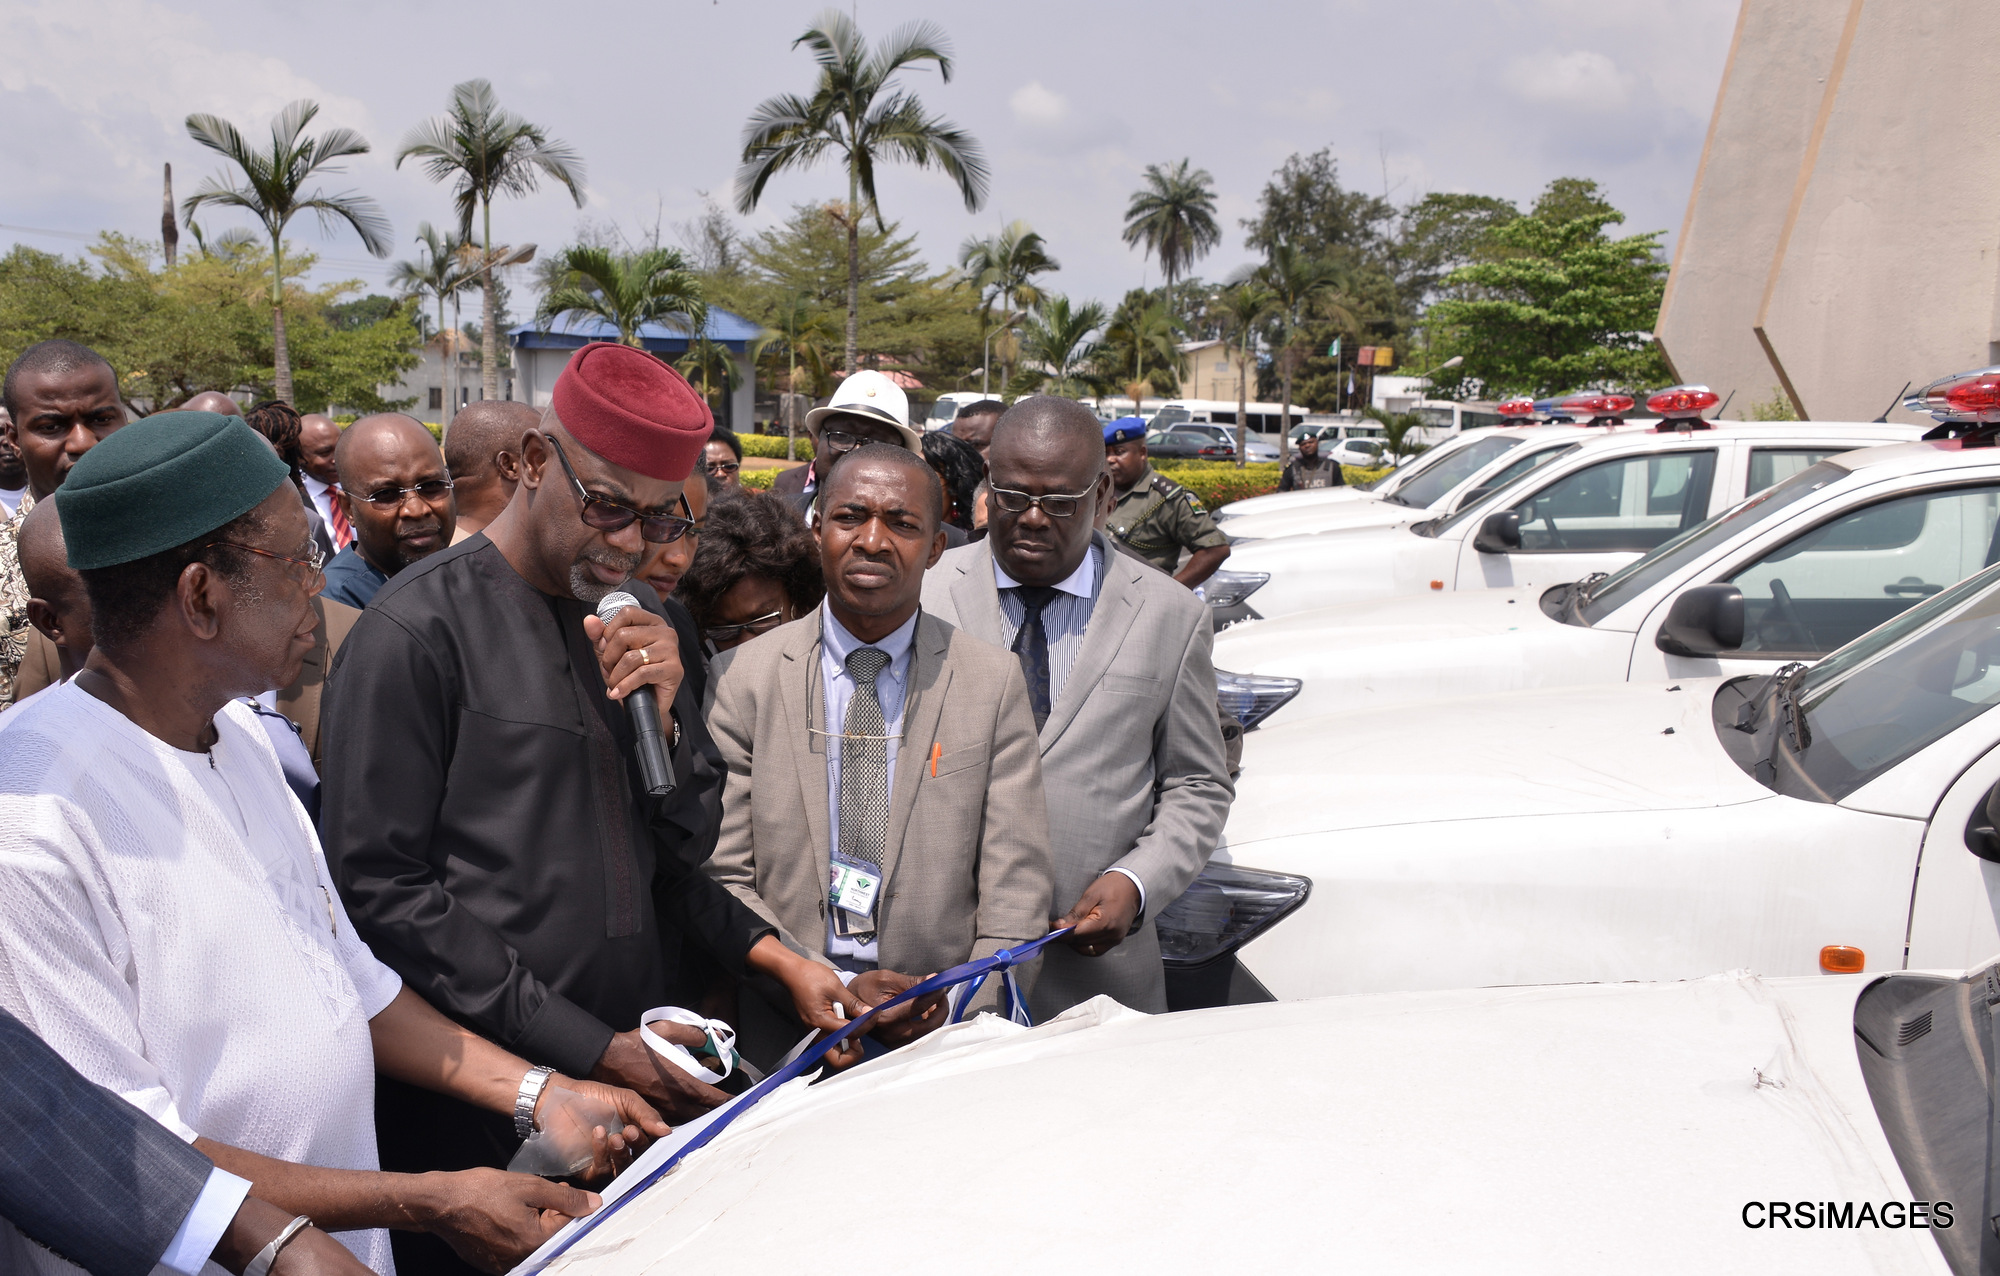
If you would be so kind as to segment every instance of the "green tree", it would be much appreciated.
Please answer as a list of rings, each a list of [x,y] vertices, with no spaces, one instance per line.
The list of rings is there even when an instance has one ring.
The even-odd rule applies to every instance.
[[[1123,240],[1129,245],[1141,245],[1157,259],[1165,277],[1169,311],[1179,314],[1173,288],[1178,277],[1220,242],[1220,231],[1215,219],[1215,195],[1212,176],[1204,169],[1190,170],[1190,160],[1184,159],[1170,166],[1149,165],[1144,173],[1144,186],[1132,195],[1124,219]]]
[[[459,334],[446,329],[443,311],[448,300],[456,308],[461,295],[476,279],[465,238],[452,231],[435,229],[429,222],[421,222],[415,239],[423,251],[415,261],[400,260],[392,264],[391,281],[408,299],[434,299],[437,309],[436,334],[444,380],[445,413],[443,423],[448,423],[458,405],[456,378],[459,363],[458,350]]]
[[[1414,311],[1426,306],[1445,289],[1445,279],[1457,270],[1496,254],[1492,232],[1521,215],[1512,201],[1481,195],[1433,192],[1403,211],[1393,251],[1398,288],[1406,305]],[[1457,295],[1463,289],[1453,289],[1449,295]]]
[[[1023,220],[1014,220],[993,237],[967,239],[960,248],[959,263],[969,283],[980,294],[982,331],[991,330],[993,308],[997,304],[1011,315],[1015,308],[1025,312],[1041,302],[1044,293],[1032,282],[1037,275],[1058,271],[1061,264],[1047,252],[1045,240]],[[1001,383],[1003,396],[1012,373],[1011,362],[1004,362]],[[1002,325],[1011,331],[1017,320],[1011,317]]]
[[[1148,393],[1176,394],[1178,390],[1179,339],[1183,328],[1161,298],[1146,290],[1135,289],[1128,292],[1106,325],[1098,359],[1107,384],[1124,386],[1136,403]]]
[[[958,127],[930,113],[914,93],[890,86],[898,71],[926,62],[935,63],[942,81],[949,82],[954,66],[943,30],[929,21],[904,24],[872,51],[857,26],[837,9],[828,9],[792,45],[807,45],[820,69],[810,97],[788,94],[767,99],[754,110],[747,124],[736,185],[739,212],[753,212],[771,178],[787,170],[808,168],[828,153],[840,155],[846,169],[849,192],[843,215],[848,260],[846,368],[858,370],[861,299],[860,235],[863,218],[872,212],[879,232],[887,232],[876,195],[875,170],[879,162],[899,159],[924,169],[936,165],[957,183],[967,211],[976,211],[985,201],[989,174],[978,142]]]
[[[415,126],[403,139],[394,161],[399,169],[406,159],[417,158],[432,181],[452,183],[460,236],[470,239],[475,213],[482,219],[475,263],[482,292],[481,349],[483,399],[498,399],[498,330],[501,323],[494,270],[522,259],[531,247],[511,254],[494,246],[490,211],[495,197],[533,194],[545,178],[567,190],[578,208],[584,205],[585,166],[575,150],[524,118],[501,107],[490,81],[475,78],[455,85],[446,113]]]
[[[1394,210],[1387,200],[1342,187],[1330,148],[1307,155],[1290,156],[1260,192],[1258,214],[1242,222],[1250,248],[1267,254],[1279,245],[1290,245],[1313,257],[1328,260],[1352,270],[1371,263],[1380,269]]]
[[[574,246],[564,250],[560,259],[563,271],[556,286],[544,295],[536,320],[543,328],[564,314],[593,315],[617,329],[620,342],[639,348],[641,326],[647,323],[672,323],[698,338],[707,324],[707,308],[700,283],[677,248],[657,248],[635,253],[616,254],[600,247]]]
[[[1043,365],[1045,392],[1065,397],[1075,397],[1093,378],[1089,370],[1099,348],[1090,335],[1105,325],[1105,313],[1100,303],[1092,302],[1076,308],[1065,295],[1049,295],[1036,313],[1026,321],[1021,339],[1025,356]]]
[[[1424,419],[1415,412],[1390,413],[1371,407],[1363,408],[1363,415],[1381,423],[1383,427],[1382,439],[1386,459],[1419,455],[1427,446],[1410,441],[1413,432],[1424,427]]]
[[[1280,460],[1290,458],[1290,416],[1294,376],[1307,350],[1302,340],[1308,319],[1319,316],[1349,327],[1359,323],[1348,300],[1341,291],[1342,271],[1332,261],[1312,256],[1292,243],[1279,241],[1269,248],[1266,262],[1257,269],[1255,278],[1270,294],[1269,312],[1275,327],[1275,360],[1282,388],[1280,447]]]
[[[1466,359],[1453,388],[1459,392],[1555,394],[1587,386],[1639,392],[1666,379],[1666,369],[1650,334],[1664,291],[1666,266],[1658,251],[1662,231],[1611,239],[1604,228],[1624,221],[1623,214],[1599,201],[1593,207],[1578,196],[1594,197],[1595,183],[1565,179],[1551,185],[1534,212],[1492,230],[1495,258],[1463,267],[1446,278],[1448,285],[1476,290],[1465,298],[1441,300],[1430,309],[1426,322],[1445,334]],[[1581,216],[1562,215],[1583,206]]]
[[[1236,344],[1240,358],[1238,384],[1237,439],[1237,465],[1242,467],[1247,461],[1247,425],[1248,381],[1252,347],[1262,326],[1273,314],[1279,303],[1277,295],[1253,275],[1223,290],[1217,300],[1217,307],[1227,322],[1226,336]],[[1285,440],[1289,439],[1289,427],[1280,431]]]
[[[240,208],[257,217],[269,239],[275,267],[270,278],[276,397],[291,403],[295,396],[284,310],[284,228],[297,213],[314,212],[324,227],[338,220],[351,226],[372,256],[388,255],[390,223],[372,198],[350,193],[327,195],[316,189],[307,194],[303,188],[315,175],[341,171],[333,161],[370,151],[369,143],[355,131],[338,127],[312,139],[303,134],[320,109],[317,103],[302,98],[289,104],[272,120],[269,150],[256,150],[231,123],[211,114],[188,115],[184,125],[191,139],[221,155],[238,169],[240,182],[226,173],[209,179],[182,203],[183,216],[191,221],[198,210],[209,205]]]

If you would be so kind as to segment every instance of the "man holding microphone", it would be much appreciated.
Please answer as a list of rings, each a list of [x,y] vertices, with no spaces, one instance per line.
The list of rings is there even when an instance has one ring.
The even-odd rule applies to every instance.
[[[702,948],[735,976],[766,975],[788,988],[801,1021],[830,1030],[863,1007],[830,970],[786,949],[768,925],[701,871],[716,842],[722,767],[700,715],[705,685],[692,631],[671,624],[636,572],[649,546],[684,537],[692,522],[681,491],[713,428],[705,403],[677,373],[640,349],[599,342],[580,349],[556,383],[549,411],[521,443],[520,482],[506,508],[476,537],[412,565],[384,587],[342,648],[326,684],[323,834],[329,863],[358,930],[380,958],[442,1010],[531,1060],[574,1076],[621,1079],[678,1123],[728,1097],[654,1055],[639,1033],[642,1014],[691,994],[678,977],[684,944]],[[514,1147],[511,1127],[474,1110],[385,1082],[377,1102],[384,1163],[414,1170],[504,1164]],[[625,701],[651,688],[675,787],[656,796],[637,761],[634,717]],[[397,1248],[411,1270],[450,1270],[450,1256],[418,1243]],[[642,601],[600,621],[597,603],[621,588]],[[654,1031],[683,1047],[702,1044],[700,1031],[664,1023]]]

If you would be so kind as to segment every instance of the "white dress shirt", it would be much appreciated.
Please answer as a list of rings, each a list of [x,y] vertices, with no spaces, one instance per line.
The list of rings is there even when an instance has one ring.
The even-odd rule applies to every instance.
[[[335,499],[334,488],[322,482],[310,474],[302,474],[304,487],[331,535],[335,526],[333,507]],[[336,549],[345,547],[338,544],[338,539],[335,535]]]
[[[822,637],[820,667],[823,708],[817,719],[826,734],[829,814],[829,853],[835,857],[840,853],[841,735],[857,684],[845,667],[849,654],[864,646],[873,646],[887,653],[891,660],[875,681],[885,724],[889,786],[892,794],[907,690],[911,667],[914,634],[920,611],[882,640],[871,644],[862,642],[843,627],[823,601],[821,609]],[[827,953],[836,963],[857,970],[872,969],[878,959],[877,944],[872,938],[865,942],[835,934],[830,906],[827,927]]]

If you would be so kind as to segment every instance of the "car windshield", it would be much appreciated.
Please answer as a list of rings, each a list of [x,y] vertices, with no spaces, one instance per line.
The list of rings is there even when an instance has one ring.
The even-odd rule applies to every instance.
[[[1747,741],[1730,742],[1723,711],[1725,692],[1746,701],[1736,713],[1742,737],[1770,737],[1771,747],[1744,769],[1781,794],[1836,803],[1881,774],[2000,703],[2000,565],[1985,570],[1915,606],[1803,671],[1794,666],[1766,679],[1740,679],[1724,686],[1716,701],[1719,732],[1735,756]]]
[[[1833,461],[1822,461],[1776,486],[1767,489],[1666,542],[1589,589],[1581,607],[1565,609],[1575,623],[1593,626],[1619,608],[1716,546],[1740,534],[1851,472]]]
[[[1415,508],[1428,508],[1496,459],[1524,442],[1521,437],[1501,435],[1488,437],[1455,451],[1386,495],[1386,499]]]
[[[1193,415],[1188,409],[1176,406],[1168,406],[1161,409],[1149,423],[1150,428],[1157,431],[1169,430],[1177,424],[1190,421]]]

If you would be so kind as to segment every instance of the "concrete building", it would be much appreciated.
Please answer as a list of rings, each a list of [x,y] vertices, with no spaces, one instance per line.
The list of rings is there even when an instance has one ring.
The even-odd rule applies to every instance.
[[[619,335],[613,326],[593,316],[565,315],[545,331],[530,322],[510,330],[515,376],[511,397],[539,407],[548,406],[556,380],[574,352],[592,341],[616,341]],[[759,326],[731,312],[711,308],[705,336],[728,350],[735,369],[735,389],[716,403],[716,422],[727,429],[749,431],[752,422],[755,398],[754,371],[748,347],[761,333]],[[640,346],[672,362],[686,354],[690,339],[685,329],[650,322],[640,328]]]
[[[1219,340],[1180,343],[1177,348],[1182,356],[1180,398],[1232,401],[1238,397],[1239,371],[1245,364],[1241,351],[1230,343]],[[1250,398],[1256,398],[1257,374],[1253,353],[1246,384]]]
[[[1976,76],[1956,73],[1954,59],[2000,41],[2000,7],[1989,0],[1744,0],[1676,252],[1655,334],[1677,378],[1738,394],[1737,414],[1778,392],[1806,419],[1867,420],[1880,415],[1905,384],[2000,362],[2000,131]],[[1916,419],[1896,408],[1890,420]]]
[[[447,405],[455,401],[460,408],[481,396],[480,348],[458,329],[448,329],[424,342],[418,366],[405,374],[397,384],[378,387],[378,393],[387,400],[413,400],[407,411],[421,420],[442,426],[448,421],[451,410]],[[504,366],[500,371],[501,397],[511,397],[513,370]]]

